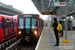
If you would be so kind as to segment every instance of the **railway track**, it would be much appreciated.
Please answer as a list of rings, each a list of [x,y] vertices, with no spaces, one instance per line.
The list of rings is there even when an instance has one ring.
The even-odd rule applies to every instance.
[[[8,40],[0,44],[0,50],[5,50],[5,48],[6,48],[10,45],[16,41],[16,37],[13,37]]]
[[[31,45],[22,45],[18,46],[15,50],[34,50],[35,49],[35,45],[29,46]]]
[[[17,46],[18,45],[20,44],[20,40],[22,39],[20,39],[18,40],[5,49],[6,50],[14,50]]]

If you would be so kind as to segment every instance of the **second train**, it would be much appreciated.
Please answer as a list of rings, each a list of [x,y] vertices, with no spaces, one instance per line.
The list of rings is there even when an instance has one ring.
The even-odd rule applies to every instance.
[[[44,23],[43,18],[42,20],[38,14],[18,14],[17,21],[17,31],[16,38],[18,39],[22,38],[22,42],[29,42],[31,41],[34,42],[32,41],[37,42],[40,36],[44,26]]]

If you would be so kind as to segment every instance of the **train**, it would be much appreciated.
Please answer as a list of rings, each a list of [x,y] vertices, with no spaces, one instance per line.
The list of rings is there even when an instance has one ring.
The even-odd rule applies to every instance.
[[[8,16],[4,15],[0,15],[0,43],[1,43],[15,36],[16,37],[17,24],[17,17]]]
[[[15,15],[15,17],[3,15],[0,15],[0,44],[10,39],[11,38],[16,36],[16,38],[17,40],[21,38],[22,38],[22,41],[27,41],[25,42],[34,41],[38,41],[38,40],[40,36],[44,26],[44,22],[43,19],[42,20],[38,14],[18,14],[17,18]]]
[[[41,17],[37,14],[18,14],[17,21],[17,29],[16,38],[17,40],[21,38],[22,38],[21,42],[31,42],[29,41],[33,42],[37,42],[40,36],[44,26],[44,20],[40,18]]]

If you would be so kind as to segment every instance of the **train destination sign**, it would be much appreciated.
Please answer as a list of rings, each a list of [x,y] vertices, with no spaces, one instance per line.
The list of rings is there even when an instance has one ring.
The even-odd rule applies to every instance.
[[[25,17],[31,17],[31,15],[25,15]]]
[[[57,13],[55,12],[42,12],[43,15],[55,15]]]

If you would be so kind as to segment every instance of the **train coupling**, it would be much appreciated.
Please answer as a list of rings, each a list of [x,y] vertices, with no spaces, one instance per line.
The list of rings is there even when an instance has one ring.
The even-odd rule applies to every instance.
[[[29,42],[30,41],[30,37],[29,36],[25,36],[25,41]]]

